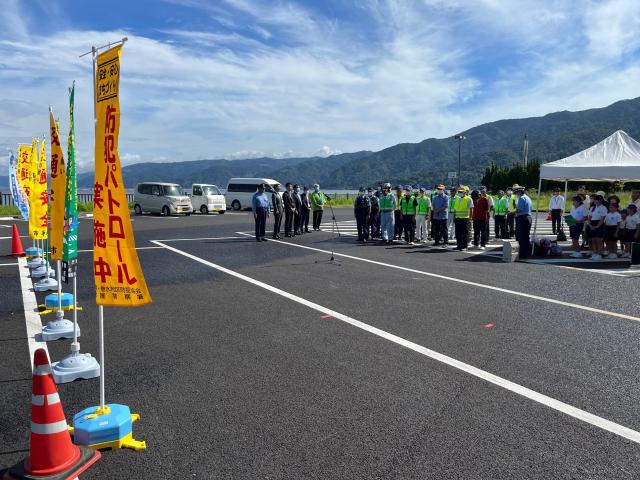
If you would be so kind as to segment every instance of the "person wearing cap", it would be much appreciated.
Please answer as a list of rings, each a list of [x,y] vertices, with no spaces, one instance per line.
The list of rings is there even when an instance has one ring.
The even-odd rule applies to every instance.
[[[516,184],[512,187],[517,197],[515,227],[515,237],[519,244],[519,259],[525,259],[529,258],[532,252],[530,237],[532,206],[531,198],[525,193],[525,188]]]
[[[428,238],[428,219],[431,208],[431,201],[429,197],[426,193],[426,188],[420,188],[417,198],[416,231],[415,235],[418,242],[426,242]]]
[[[368,238],[374,239],[379,237],[380,223],[380,216],[379,197],[374,194],[372,187],[368,187],[367,192],[369,199],[371,208],[369,217],[367,225],[368,225]]]
[[[371,205],[369,196],[366,193],[364,187],[359,187],[359,193],[354,202],[354,214],[356,219],[358,236],[356,240],[364,242],[368,239],[368,222],[371,211]]]
[[[405,194],[400,201],[400,207],[403,224],[404,237],[407,244],[414,245],[415,239],[416,219],[418,203],[417,198],[411,194],[411,187],[407,186],[405,189]]]
[[[487,186],[480,186],[480,191],[481,197],[486,199],[488,203],[489,209],[489,216],[485,226],[486,234],[485,232],[487,243],[490,239],[490,219],[494,214],[494,199],[492,195],[488,191]]]
[[[508,200],[505,196],[503,190],[499,190],[496,198],[494,202],[494,233],[496,239],[501,239],[508,238],[506,227],[506,217],[508,209]]]
[[[508,208],[507,206],[506,229],[506,238],[510,239],[515,236],[515,217],[517,202],[517,197],[513,192],[512,188],[507,188],[505,197],[507,198]]]
[[[259,184],[257,192],[252,196],[252,208],[255,224],[255,237],[257,242],[266,241],[265,234],[266,220],[269,216],[269,200],[265,193],[265,184]]]
[[[552,231],[555,236],[560,231],[561,227],[561,221],[565,206],[565,201],[564,197],[560,193],[560,188],[555,188],[552,196],[549,203],[549,213],[551,218],[552,226]]]
[[[324,193],[320,189],[320,185],[317,183],[313,185],[314,189],[310,197],[312,213],[312,227],[314,231],[320,230],[320,227],[322,220],[324,206],[327,200],[327,198]]]
[[[273,239],[281,239],[280,234],[282,219],[284,212],[284,205],[282,196],[280,192],[280,184],[275,184],[273,187],[274,190],[271,196],[271,204],[273,209],[274,219],[273,235]]]
[[[294,214],[294,220],[293,218],[294,228],[294,235],[301,235],[303,234],[301,226],[302,214],[302,199],[300,193],[300,189],[298,184],[293,184],[293,192],[292,196],[296,206],[296,210]]]
[[[471,197],[474,206],[472,215],[473,223],[473,244],[475,248],[479,248],[483,250],[486,248],[487,240],[487,224],[489,220],[489,203],[486,194],[482,196],[478,190],[472,190]]]
[[[402,215],[400,207],[400,202],[404,195],[402,187],[399,184],[395,189],[396,202],[394,214],[394,240],[401,240],[403,235],[403,222]]]
[[[448,238],[446,243],[447,244],[455,238],[455,207],[456,203],[459,198],[457,194],[457,190],[454,186],[450,189],[449,202],[449,208],[447,218],[447,234]]]
[[[449,199],[445,192],[445,186],[440,184],[436,186],[436,193],[432,200],[432,237],[434,240],[434,246],[441,246],[448,247],[448,240],[447,223],[449,207]]]
[[[311,208],[309,188],[306,186],[304,186],[301,196],[302,209],[301,210],[300,230],[306,233],[311,233],[308,228],[309,221],[310,217]]]
[[[382,188],[380,199],[379,197],[381,236],[384,243],[392,243],[394,236],[394,214],[396,207],[396,197],[391,190],[391,186],[389,183],[385,183]]]
[[[285,218],[285,237],[291,237],[295,236],[293,228],[294,220],[296,213],[296,203],[293,196],[293,185],[288,181],[285,186],[285,191],[282,195],[283,199]]]
[[[461,186],[458,190],[455,205],[455,233],[457,246],[456,247],[457,250],[467,250],[469,239],[469,221],[472,216],[474,206],[473,201],[470,196],[466,194],[466,190],[464,186]]]

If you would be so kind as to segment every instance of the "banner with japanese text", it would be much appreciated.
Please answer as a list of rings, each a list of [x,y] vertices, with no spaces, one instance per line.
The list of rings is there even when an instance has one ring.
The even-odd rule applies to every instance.
[[[14,204],[18,207],[23,220],[28,220],[29,216],[29,212],[28,199],[23,191],[19,181],[18,172],[18,161],[11,152],[9,163],[9,183]]]
[[[32,154],[32,146],[28,145],[18,145],[18,156],[17,173],[19,182],[28,202],[30,194],[31,186]]]
[[[113,306],[136,306],[150,303],[151,299],[136,251],[128,203],[126,196],[118,150],[118,141],[120,121],[119,87],[120,73],[120,61],[122,49],[121,45],[100,54],[97,58],[95,86],[96,117],[94,203],[94,277],[96,288],[96,301],[98,305]]]
[[[77,213],[77,186],[75,152],[74,115],[74,103],[75,83],[70,90],[69,95],[69,111],[70,127],[67,148],[67,166],[65,182],[64,199],[63,251],[62,254],[62,272],[64,280],[67,282],[76,275],[77,261],[78,220]]]
[[[29,227],[30,237],[35,240],[42,240],[48,238],[48,200],[46,158],[45,140],[43,139],[40,146],[30,196],[30,208]],[[37,145],[34,150],[38,150]]]
[[[59,127],[54,118],[52,110],[50,110],[50,133],[51,137],[50,174],[51,178],[50,197],[50,251],[52,260],[62,260],[64,231],[65,209],[66,173],[63,153],[59,138]]]

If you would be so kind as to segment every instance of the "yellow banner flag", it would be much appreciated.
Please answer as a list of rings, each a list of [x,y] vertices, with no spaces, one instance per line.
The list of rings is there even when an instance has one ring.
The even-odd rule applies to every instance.
[[[50,199],[51,204],[50,211],[51,218],[50,225],[50,251],[52,260],[62,260],[64,230],[65,204],[66,172],[63,153],[59,138],[59,125],[55,122],[52,110],[50,110],[51,155],[50,158],[50,174],[51,178]]]
[[[20,185],[26,196],[30,199],[31,183],[32,159],[32,146],[28,145],[19,145],[18,154],[18,169],[17,173]]]
[[[100,54],[97,58],[95,85],[97,122],[95,137],[94,224],[94,277],[96,288],[96,304],[108,306],[136,306],[150,303],[151,299],[135,248],[135,243],[118,151],[118,140],[120,121],[119,86],[120,72],[120,62],[122,47],[121,45]]]
[[[30,206],[29,227],[30,237],[35,240],[40,240],[48,238],[48,201],[47,180],[45,140],[43,139],[41,144],[34,174],[32,175],[33,181],[31,188],[30,199]],[[37,152],[37,143],[34,139],[35,146],[33,150]]]

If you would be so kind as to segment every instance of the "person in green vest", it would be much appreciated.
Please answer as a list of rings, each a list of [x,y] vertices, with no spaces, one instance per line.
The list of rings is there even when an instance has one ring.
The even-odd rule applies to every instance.
[[[425,243],[429,237],[428,232],[428,221],[432,204],[430,198],[427,194],[425,188],[420,188],[417,198],[416,197],[417,203],[416,228],[416,234],[415,234],[417,242]]]
[[[404,195],[403,191],[402,186],[398,185],[395,189],[396,189],[396,204],[394,214],[395,227],[394,228],[394,239],[398,240],[402,240],[403,230],[403,223],[402,214],[400,208],[400,202]]]
[[[414,245],[415,241],[415,233],[418,202],[416,198],[411,192],[411,187],[407,186],[405,189],[405,193],[400,202],[400,209],[402,217],[405,242],[409,245]]]
[[[459,198],[456,194],[457,191],[455,187],[451,187],[450,192],[449,198],[450,198],[448,210],[447,223],[447,243],[455,238],[455,204],[458,198]]]
[[[491,217],[495,215],[495,207],[494,203],[495,203],[493,196],[488,192],[487,187],[481,186],[480,188],[481,196],[487,199],[489,206],[489,216]],[[490,221],[486,221],[486,235],[487,243],[490,239]]]
[[[517,197],[513,192],[512,188],[507,188],[506,192],[506,196],[508,205],[507,213],[506,226],[506,238],[510,239],[515,236],[515,220],[517,205]]]
[[[393,192],[391,192],[391,183],[385,183],[382,188],[382,192],[379,198],[380,217],[382,242],[389,244],[393,243],[394,235],[394,222],[395,224],[394,214],[396,207],[396,197]]]
[[[507,223],[507,215],[509,203],[508,199],[505,196],[503,190],[499,190],[497,197],[494,201],[494,233],[496,239],[504,239],[508,238],[506,229]]]
[[[310,199],[311,203],[311,207],[313,214],[313,221],[312,219],[313,227],[313,231],[320,230],[320,227],[322,220],[324,206],[328,199],[320,189],[320,185],[316,183],[314,186],[314,190],[311,194]]]
[[[465,187],[461,186],[458,190],[458,197],[454,203],[455,227],[456,240],[457,244],[456,249],[461,251],[468,249],[469,237],[469,224],[472,216],[474,203]]]

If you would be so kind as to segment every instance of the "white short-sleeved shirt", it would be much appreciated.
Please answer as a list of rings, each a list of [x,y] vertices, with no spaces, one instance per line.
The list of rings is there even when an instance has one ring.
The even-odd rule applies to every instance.
[[[632,230],[636,230],[637,225],[640,223],[640,218],[637,213],[633,215],[628,215],[625,221],[626,229]]]
[[[588,209],[583,204],[577,207],[573,207],[570,212],[570,214],[574,219],[577,222],[584,222],[588,215]]]
[[[606,217],[607,213],[607,208],[602,205],[598,206],[595,206],[591,208],[590,213],[591,221],[598,221]]]
[[[621,220],[621,216],[619,212],[608,212],[605,218],[605,225],[610,226],[617,226],[620,224]]]

